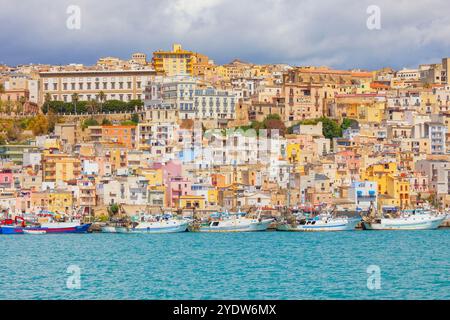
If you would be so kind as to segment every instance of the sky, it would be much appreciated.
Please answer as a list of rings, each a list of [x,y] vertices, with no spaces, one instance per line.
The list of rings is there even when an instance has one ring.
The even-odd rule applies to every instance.
[[[439,63],[443,57],[450,57],[450,1],[446,0],[228,0],[16,0],[0,0],[0,63],[11,65],[34,63],[54,64],[81,63],[87,65],[95,64],[99,57],[110,56],[129,59],[133,52],[145,52],[150,58],[153,51],[160,49],[170,49],[173,43],[180,43],[184,48],[207,55],[218,64],[228,63],[236,58],[253,63],[287,63],[293,65],[324,65],[335,68],[345,69],[358,68],[371,70],[386,67],[400,69],[404,67],[415,67],[423,63]],[[67,20],[74,21],[72,13],[67,13],[68,6],[77,5],[80,10],[80,29],[67,28]],[[366,20],[375,21],[373,11],[367,12],[370,5],[376,5],[380,10],[379,29],[368,29]]]

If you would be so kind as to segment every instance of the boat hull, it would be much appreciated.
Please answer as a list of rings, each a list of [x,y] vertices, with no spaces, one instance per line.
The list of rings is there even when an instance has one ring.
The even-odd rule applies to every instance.
[[[33,232],[34,231],[38,232],[39,231],[45,231],[46,234],[51,234],[74,233],[87,233],[91,225],[92,224],[84,224],[82,225],[71,225],[73,226],[68,225],[64,226],[64,225],[51,226],[47,225],[38,227],[26,227],[8,226],[4,226],[0,227],[0,234],[24,234],[25,230]]]
[[[161,223],[155,222],[157,223],[145,223],[141,224],[134,228],[129,228],[126,232],[122,229],[120,233],[127,233],[150,234],[154,234],[173,233],[177,233],[186,232],[188,228],[189,222],[178,222],[170,223],[164,224],[166,223]]]
[[[209,226],[200,226],[196,232],[251,232],[266,231],[271,223],[272,223],[273,219],[269,219],[259,222],[241,223],[238,221],[234,223],[215,226],[207,225]]]
[[[300,225],[300,224],[296,225],[284,224],[278,226],[276,231],[285,231],[308,232],[322,232],[345,231],[354,231],[357,225],[361,220],[359,219],[351,219],[347,221],[340,221],[328,223],[321,223],[320,221],[313,225],[311,224]]]
[[[439,228],[439,227],[445,219],[445,217],[436,217],[432,219],[420,220],[393,219],[382,219],[380,223],[376,223],[364,222],[364,229],[369,230],[431,230]]]
[[[101,228],[102,233],[117,233],[117,231],[116,227],[112,226],[106,226]]]
[[[0,229],[0,234],[23,234],[23,229],[25,228],[18,226],[1,226]]]

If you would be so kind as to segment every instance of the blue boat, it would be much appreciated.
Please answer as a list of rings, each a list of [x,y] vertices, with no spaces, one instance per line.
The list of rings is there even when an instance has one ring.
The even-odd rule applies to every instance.
[[[48,234],[74,233],[87,233],[91,225],[90,223],[86,224],[81,224],[77,222],[55,222],[53,223],[45,223],[38,226],[27,226],[25,227],[21,225],[4,225],[0,226],[0,234],[24,234],[24,230],[35,231],[44,231]]]

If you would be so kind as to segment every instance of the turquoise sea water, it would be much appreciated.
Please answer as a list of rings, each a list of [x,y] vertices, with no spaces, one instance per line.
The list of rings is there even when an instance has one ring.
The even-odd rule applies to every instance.
[[[408,231],[386,232],[366,231],[323,233],[288,233],[278,232],[211,234],[192,233],[157,235],[95,234],[76,235],[30,235],[0,236],[0,299],[450,299],[450,228],[431,231]],[[379,266],[381,273],[381,290],[369,290],[367,284],[367,267],[371,265]],[[80,289],[68,289],[66,283],[69,276],[67,269],[71,264],[80,267]]]

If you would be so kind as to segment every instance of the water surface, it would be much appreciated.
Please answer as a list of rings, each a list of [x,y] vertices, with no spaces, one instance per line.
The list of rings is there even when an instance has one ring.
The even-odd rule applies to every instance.
[[[323,233],[294,233],[272,232],[216,234],[190,233],[159,235],[92,234],[76,235],[0,235],[0,242],[0,299],[450,299],[450,228],[431,231],[366,231]],[[367,284],[368,277],[367,268],[371,265],[379,266],[381,273],[381,290],[369,290]],[[71,289],[67,288],[67,268],[72,265],[80,269],[81,289]]]

